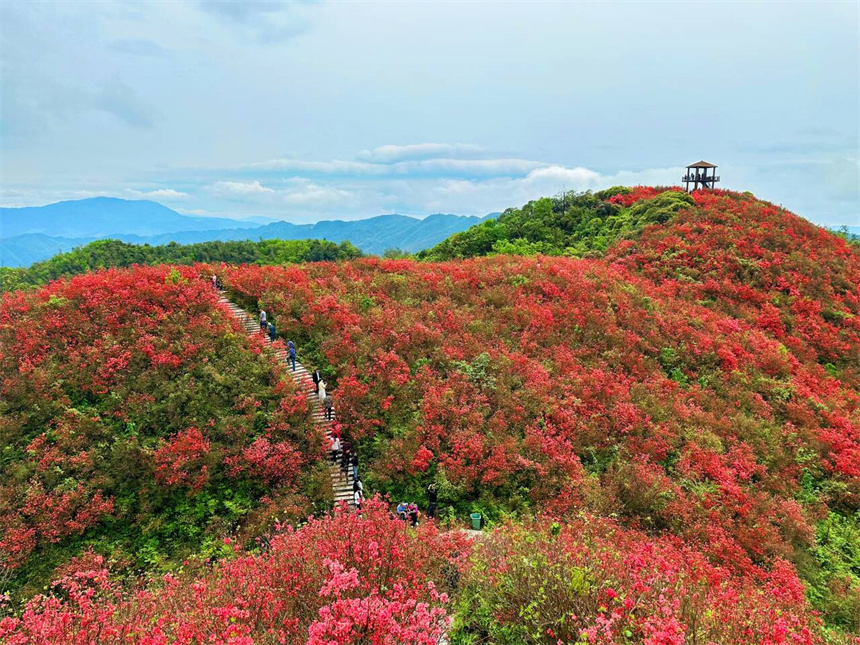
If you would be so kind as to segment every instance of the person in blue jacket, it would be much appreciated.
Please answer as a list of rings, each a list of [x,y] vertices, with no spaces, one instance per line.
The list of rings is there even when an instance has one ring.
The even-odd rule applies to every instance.
[[[289,340],[287,344],[289,359],[291,363],[293,372],[296,370],[296,349],[295,345],[292,340]]]

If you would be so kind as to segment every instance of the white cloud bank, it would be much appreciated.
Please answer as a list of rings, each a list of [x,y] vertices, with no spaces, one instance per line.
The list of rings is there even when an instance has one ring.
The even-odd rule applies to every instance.
[[[229,200],[237,215],[260,214],[296,221],[313,221],[325,218],[355,219],[393,212],[421,216],[441,212],[469,215],[483,215],[563,191],[597,190],[618,184],[672,184],[681,175],[682,168],[651,169],[605,174],[589,168],[507,156],[494,156],[471,144],[422,143],[406,145],[387,145],[358,153],[355,160],[308,160],[281,158],[220,171],[225,178],[205,186],[205,190],[211,197]],[[225,207],[210,203],[205,207],[223,212]]]
[[[382,163],[388,163],[406,160],[424,159],[438,157],[471,157],[481,153],[482,149],[478,145],[457,143],[453,144],[445,143],[419,143],[404,145],[385,145],[369,150],[364,150],[357,156],[361,159]]]
[[[143,191],[132,189],[127,189],[128,195],[137,199],[160,200],[168,201],[177,200],[185,200],[191,196],[187,193],[168,188],[147,191]]]
[[[332,160],[281,158],[233,168],[175,171],[169,177],[172,184],[182,186],[183,191],[168,187],[157,188],[158,182],[146,181],[149,190],[130,187],[108,192],[94,193],[163,201],[169,205],[180,200],[186,213],[215,214],[240,218],[261,215],[298,222],[316,221],[322,219],[357,219],[393,212],[417,216],[440,212],[468,215],[483,215],[564,191],[599,190],[613,185],[674,184],[683,172],[681,168],[649,169],[606,174],[589,168],[501,155],[494,156],[473,144],[420,143],[407,145],[388,145],[357,153],[355,160]],[[36,195],[6,193],[5,200],[20,203],[24,198],[38,203]],[[58,199],[86,197],[77,189]]]
[[[219,181],[206,188],[211,192],[216,195],[228,197],[236,196],[243,197],[248,197],[274,194],[274,190],[264,186],[258,181],[245,182],[239,181]]]

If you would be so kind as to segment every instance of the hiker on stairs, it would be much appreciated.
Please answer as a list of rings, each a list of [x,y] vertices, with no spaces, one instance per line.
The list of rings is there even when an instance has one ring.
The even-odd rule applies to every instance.
[[[260,329],[265,332],[267,328],[267,314],[265,310],[261,309],[259,315]]]
[[[331,457],[334,464],[338,463],[339,454],[341,449],[341,441],[339,436],[333,435],[331,438]]]
[[[323,400],[325,410],[325,414],[326,420],[332,420],[333,410],[333,399],[330,394],[326,394]]]
[[[288,340],[287,346],[288,350],[289,359],[292,365],[292,370],[296,372],[296,347],[292,340]]]
[[[270,340],[270,342],[274,342],[276,338],[276,329],[274,323],[270,321],[268,324],[268,332]]]
[[[361,514],[361,506],[364,499],[363,484],[360,479],[356,479],[353,483],[353,495],[354,503],[357,509],[359,514]]]
[[[342,447],[340,463],[340,468],[343,473],[344,477],[348,479],[349,468],[350,458],[352,447],[346,441],[342,441]]]

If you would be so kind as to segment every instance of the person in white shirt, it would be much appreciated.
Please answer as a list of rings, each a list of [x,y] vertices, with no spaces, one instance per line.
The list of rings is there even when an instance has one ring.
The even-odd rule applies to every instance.
[[[356,486],[354,486],[354,503],[359,514],[361,513],[361,509],[364,496],[362,490]]]
[[[333,436],[331,439],[331,455],[333,463],[337,463],[339,455],[341,448],[341,442],[339,437]]]

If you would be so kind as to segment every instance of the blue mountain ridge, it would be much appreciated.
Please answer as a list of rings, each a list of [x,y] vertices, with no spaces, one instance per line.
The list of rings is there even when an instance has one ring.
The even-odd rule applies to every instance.
[[[335,242],[349,241],[366,253],[379,254],[390,247],[413,252],[432,246],[449,236],[497,215],[493,213],[484,217],[435,214],[422,219],[396,214],[384,215],[353,221],[329,220],[300,225],[282,221],[261,225],[244,221],[215,218],[197,218],[185,216],[154,202],[138,202],[108,198],[95,198],[20,209],[0,209],[0,266],[15,267],[26,266],[98,239],[118,239],[129,243],[159,245],[175,242],[185,244],[217,240],[304,239],[324,239]],[[66,210],[58,207],[64,204],[71,206]],[[65,222],[58,221],[63,211]]]

